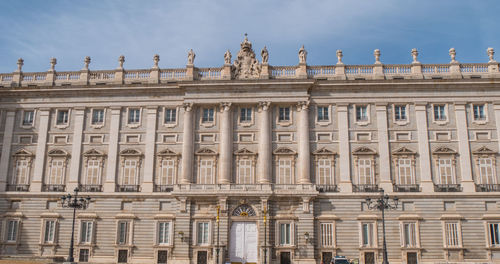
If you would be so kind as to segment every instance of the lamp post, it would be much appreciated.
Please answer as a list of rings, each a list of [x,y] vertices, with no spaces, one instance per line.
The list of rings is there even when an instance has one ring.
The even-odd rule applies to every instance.
[[[70,244],[69,253],[67,258],[67,262],[72,263],[74,263],[73,250],[74,252],[74,238],[75,224],[75,220],[76,210],[79,209],[85,210],[88,206],[90,202],[91,198],[87,196],[86,198],[80,197],[79,199],[78,195],[79,189],[75,187],[74,191],[74,195],[68,194],[61,197],[61,204],[63,208],[73,208],[72,229]]]
[[[264,247],[263,251],[264,255],[264,264],[267,264],[267,209],[264,205],[263,215],[264,231]]]
[[[385,210],[395,209],[397,208],[399,199],[397,197],[393,197],[392,199],[392,203],[391,205],[390,197],[386,194],[385,194],[383,189],[379,189],[380,195],[375,201],[372,201],[371,198],[366,198],[366,202],[368,209],[373,210],[380,210],[382,214],[383,234],[383,264],[389,264],[388,260],[387,251],[386,241],[385,224]]]
[[[220,236],[219,229],[220,225],[219,221],[220,211],[220,207],[218,204],[217,209],[217,217],[216,221],[217,225],[217,236],[216,253],[216,264],[219,264],[219,254],[220,250],[219,245],[219,234]]]

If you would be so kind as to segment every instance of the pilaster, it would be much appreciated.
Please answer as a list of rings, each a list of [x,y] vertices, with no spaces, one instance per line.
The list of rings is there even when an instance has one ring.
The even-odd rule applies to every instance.
[[[387,113],[387,104],[377,104],[376,106],[378,138],[379,149],[380,167],[380,187],[384,189],[386,193],[387,192],[393,192],[391,176],[390,156],[389,143],[388,131],[387,126],[388,126]]]
[[[145,157],[144,178],[142,188],[142,192],[148,193],[153,192],[154,180],[155,157],[156,147],[156,138],[157,120],[158,106],[148,106],[146,110],[148,115],[146,116],[147,122],[146,127],[147,125],[145,148]]]
[[[9,171],[9,166],[11,154],[11,150],[13,135],[16,110],[7,110],[6,115],[5,128],[3,138],[2,149],[0,161],[0,192],[6,191],[6,188]]]
[[[271,174],[272,170],[271,165],[272,152],[271,143],[271,128],[269,112],[270,112],[270,102],[259,102],[258,110],[259,112],[259,130],[258,153],[258,171],[257,169],[260,184],[267,184],[271,183]]]
[[[340,176],[340,180],[339,184],[340,192],[347,193],[351,193],[352,189],[351,170],[350,171],[351,163],[351,158],[349,138],[349,131],[348,108],[348,104],[337,105],[338,118],[339,142],[339,158]]]
[[[494,102],[494,108],[495,120],[497,136],[496,141],[497,139],[498,146],[500,149],[500,139],[499,141],[500,135],[500,102]]]
[[[33,178],[30,187],[30,191],[35,192],[39,192],[41,191],[44,172],[45,170],[45,163],[47,143],[47,135],[49,126],[50,114],[50,109],[39,109],[39,115],[38,138],[35,157]]]
[[[82,140],[83,128],[85,113],[85,108],[77,108],[73,110],[74,116],[74,124],[73,137],[71,157],[70,169],[69,178],[66,189],[69,191],[74,190],[79,184],[80,175],[81,167],[81,160]]]
[[[311,184],[310,175],[310,151],[309,128],[309,123],[308,110],[309,104],[308,100],[303,102],[299,102],[297,108],[299,118],[298,119],[297,134],[298,132],[298,149],[299,147],[298,156],[298,184]]]
[[[415,112],[417,125],[418,145],[419,153],[420,171],[422,190],[424,192],[434,192],[434,185],[432,177],[431,165],[430,160],[430,155],[428,134],[427,115],[427,103],[420,102],[415,105]]]
[[[124,73],[125,73],[123,68],[118,68],[117,70],[116,68],[114,79],[114,83],[119,84],[123,84],[124,82]]]
[[[382,79],[386,79],[385,78],[383,70],[383,64],[380,63],[380,62],[373,65],[373,78],[378,80]]]
[[[221,138],[219,155],[220,155],[219,177],[218,184],[228,184],[231,182],[232,168],[232,163],[233,149],[232,145],[233,141],[232,138],[231,109],[231,103],[224,102],[226,103],[221,103],[220,109],[222,113],[221,121],[220,134]]]
[[[472,176],[471,156],[468,133],[466,112],[465,109],[466,103],[455,103],[455,112],[457,125],[457,129],[459,148],[459,152],[461,175],[462,180],[461,182],[464,192],[474,192],[475,190],[474,182]]]
[[[182,156],[182,171],[180,183],[183,184],[188,184],[192,182],[194,151],[194,147],[193,116],[193,103],[185,103],[183,107],[184,107],[184,116],[183,123],[184,121],[183,133]]]
[[[119,141],[120,120],[121,112],[121,107],[111,107],[111,115],[109,136],[108,149],[108,160],[106,174],[106,179],[104,185],[104,192],[115,192],[115,185],[117,174],[118,145]]]

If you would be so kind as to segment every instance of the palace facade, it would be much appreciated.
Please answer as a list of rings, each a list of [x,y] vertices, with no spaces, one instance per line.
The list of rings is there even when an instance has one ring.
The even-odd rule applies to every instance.
[[[55,58],[47,72],[24,73],[22,58],[15,73],[0,74],[0,210],[1,214],[0,253],[1,258],[65,258],[69,249],[73,210],[61,207],[60,197],[78,188],[82,197],[90,196],[92,201],[86,210],[77,210],[75,230],[75,258],[80,262],[103,263],[319,263],[339,254],[364,263],[381,263],[383,234],[381,211],[369,210],[365,198],[378,198],[381,190],[400,201],[396,209],[385,211],[388,256],[391,263],[471,263],[500,262],[500,184],[498,176],[500,121],[500,72],[492,49],[488,49],[489,63],[466,64],[457,62],[455,49],[450,49],[451,62],[444,64],[421,64],[416,49],[411,52],[414,61],[406,65],[382,64],[379,49],[374,52],[375,64],[357,66],[343,64],[341,50],[337,51],[338,63],[328,66],[309,66],[305,47],[299,49],[297,66],[272,66],[268,64],[269,54],[265,46],[258,60],[246,36],[234,61],[229,50],[224,56],[224,66],[217,68],[194,67],[195,53],[189,50],[186,69],[159,69],[159,55],[154,55],[154,67],[142,70],[124,70],[124,56],[119,57],[119,67],[114,70],[89,70],[90,58],[85,58],[83,70],[74,72],[55,71]]]

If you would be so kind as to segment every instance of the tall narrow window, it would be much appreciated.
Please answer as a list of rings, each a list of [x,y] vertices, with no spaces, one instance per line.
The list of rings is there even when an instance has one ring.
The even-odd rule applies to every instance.
[[[362,223],[362,246],[365,247],[369,247],[373,246],[374,242],[374,236],[373,223]]]
[[[371,184],[375,184],[373,177],[372,170],[372,163],[371,159],[359,159],[358,162],[358,166],[359,184],[364,184],[368,185]]]
[[[291,223],[280,223],[280,245],[290,245],[292,244],[291,237],[292,234],[291,229]]]
[[[132,108],[128,109],[128,124],[139,124],[140,122],[140,118],[141,112],[139,108]]]
[[[415,247],[417,246],[416,231],[416,223],[404,223],[403,226],[403,235],[404,247],[410,248]]]
[[[55,228],[56,224],[55,220],[46,220],[45,222],[44,239],[44,243],[54,243],[55,232]]]
[[[447,120],[445,108],[445,105],[434,105],[434,109],[433,107],[434,113],[434,120],[437,121],[445,121]]]
[[[319,180],[319,184],[324,185],[332,185],[334,184],[332,172],[332,164],[331,159],[325,158],[319,158],[317,162],[317,175]]]
[[[56,123],[58,125],[67,125],[69,121],[69,110],[57,110],[57,114]]]
[[[19,222],[19,220],[8,220],[7,225],[6,242],[15,242],[17,241]]]
[[[500,246],[500,224],[498,223],[490,223],[489,225],[488,223],[489,231],[490,245],[493,246],[497,247]]]
[[[50,173],[49,178],[48,184],[59,185],[63,184],[64,176],[64,172],[65,168],[64,164],[64,160],[58,159],[54,159],[51,163]]]
[[[238,162],[238,183],[241,184],[249,184],[253,183],[253,179],[252,175],[253,163],[251,159],[240,159]]]
[[[279,107],[279,122],[287,122],[291,120],[290,117],[290,107]]]
[[[92,109],[92,117],[91,124],[94,125],[102,125],[104,122],[104,109]]]
[[[478,161],[479,161],[479,165],[480,183],[483,184],[496,184],[496,180],[495,176],[493,172],[493,163],[491,158],[479,158]]]
[[[83,244],[91,244],[92,242],[93,226],[93,222],[91,221],[82,221],[81,224],[80,238],[80,242]]]
[[[438,161],[439,171],[439,175],[441,183],[442,184],[455,184],[455,181],[453,173],[452,164],[452,160],[450,159],[439,159]]]
[[[158,244],[162,245],[169,244],[169,240],[170,224],[169,222],[159,222],[158,225]]]
[[[317,120],[318,122],[325,121],[329,121],[329,116],[328,107],[326,106],[318,106],[317,109]]]
[[[252,120],[252,108],[241,108],[240,111],[240,122],[251,122]]]
[[[28,174],[29,170],[28,165],[29,167],[29,161],[27,160],[18,160],[16,161],[15,174],[15,178],[13,182],[13,184],[20,185],[27,185],[29,181],[29,176]]]
[[[366,106],[356,106],[356,121],[368,121],[368,107]]]
[[[413,176],[412,169],[412,160],[408,158],[399,158],[398,161],[399,182],[399,184],[404,185],[408,185],[415,184],[415,180]]]
[[[333,247],[334,245],[334,227],[333,223],[322,223],[320,224],[321,240],[321,246],[324,247]]]
[[[161,173],[159,185],[170,185],[174,184],[175,178],[175,161],[172,159],[163,159],[161,162]]]
[[[99,185],[100,183],[100,174],[101,164],[100,160],[88,160],[87,163],[86,179],[86,183],[84,184],[91,185]]]
[[[445,232],[446,246],[451,247],[459,247],[460,245],[460,239],[459,228],[458,223],[454,222],[448,222],[446,223],[445,224]]]
[[[209,223],[207,222],[198,222],[197,225],[197,244],[200,245],[206,245],[210,244],[209,241]]]
[[[118,231],[117,235],[118,237],[117,241],[119,245],[124,245],[128,243],[128,242],[129,222],[125,221],[122,221],[118,222]]]
[[[32,110],[25,110],[23,116],[22,125],[25,126],[32,126],[34,122],[34,111]]]
[[[284,158],[280,158],[278,161],[278,177],[277,184],[292,184],[292,160],[290,159]]]
[[[203,108],[203,112],[202,121],[204,123],[209,123],[214,122],[214,109],[212,108],[208,108],[210,109],[205,108],[204,110]]]
[[[171,124],[176,123],[176,110],[177,109],[173,108],[172,109],[166,108],[164,114],[164,123],[167,124]]]
[[[474,120],[485,120],[486,118],[485,105],[483,104],[479,104],[477,105],[473,105],[473,112]]]
[[[407,106],[401,105],[395,105],[394,108],[394,115],[395,121],[405,121],[407,120],[406,107]]]
[[[137,160],[127,159],[124,162],[124,167],[122,179],[122,185],[134,185],[136,184],[137,166]]]
[[[213,184],[213,177],[214,167],[213,160],[209,159],[202,159],[200,160],[199,177],[199,184]]]

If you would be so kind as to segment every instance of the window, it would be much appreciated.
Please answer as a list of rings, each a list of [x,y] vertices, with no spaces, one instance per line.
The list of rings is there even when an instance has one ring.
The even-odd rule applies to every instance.
[[[281,122],[287,122],[291,120],[290,115],[290,107],[279,107],[279,117],[278,121]]]
[[[366,106],[356,106],[356,121],[368,121],[368,107]]]
[[[22,126],[32,126],[34,123],[34,111],[32,110],[24,110],[23,113]]]
[[[478,105],[473,105],[473,114],[474,120],[476,120],[481,121],[486,120],[485,104],[480,104]]]
[[[443,159],[438,159],[438,166],[440,183],[443,184],[454,184],[455,182],[452,165],[452,159],[447,159],[441,158]]]
[[[85,177],[86,181],[85,184],[90,185],[99,185],[100,183],[101,162],[100,160],[99,160],[88,160],[87,162],[86,179]]]
[[[332,172],[332,163],[331,159],[325,158],[319,158],[317,162],[317,175],[318,183],[322,185],[332,185],[334,184]]]
[[[89,249],[80,249],[79,254],[79,262],[88,262],[89,256]]]
[[[461,243],[460,242],[460,237],[459,224],[456,222],[446,222],[445,225],[445,242],[447,247],[460,247]]]
[[[161,162],[161,172],[159,185],[170,185],[174,184],[175,178],[175,161],[172,159],[163,159]]]
[[[137,170],[138,160],[127,159],[124,161],[124,165],[122,179],[121,184],[124,185],[135,185],[136,183]]]
[[[164,123],[167,124],[172,124],[176,123],[176,109],[172,109],[166,108],[164,111]]]
[[[45,220],[44,238],[44,243],[54,243],[55,237],[55,233],[56,221],[54,220]]]
[[[159,222],[158,225],[158,244],[162,245],[169,244],[170,222]]]
[[[317,114],[317,120],[318,122],[325,121],[329,121],[329,114],[328,107],[326,106],[318,106],[317,109],[318,113]]]
[[[197,225],[197,240],[196,240],[198,245],[208,245],[209,243],[209,222],[198,222]]]
[[[334,247],[334,227],[333,223],[320,223],[321,241],[321,246],[324,247]]]
[[[91,124],[94,125],[103,125],[104,123],[104,109],[92,109],[92,115]]]
[[[372,247],[374,244],[374,223],[363,223],[361,224],[362,232],[362,246],[365,247]]]
[[[128,238],[129,229],[130,223],[126,221],[119,221],[118,223],[117,242],[119,245],[123,245],[128,244],[129,239]]]
[[[240,111],[240,122],[251,122],[252,120],[252,108],[241,108]]]
[[[138,108],[132,108],[128,109],[128,124],[140,124],[141,110]]]
[[[252,184],[253,182],[253,172],[252,174],[253,166],[253,161],[250,159],[240,159],[238,162],[238,183],[241,184]]]
[[[406,106],[404,105],[395,105],[394,108],[394,115],[395,121],[407,121]]]
[[[7,221],[7,225],[6,242],[17,242],[19,224],[19,220],[13,219]]]
[[[496,247],[500,246],[500,223],[490,223],[488,224],[489,232],[489,236],[490,246],[494,246]]]
[[[416,223],[403,223],[403,246],[407,248],[410,248],[417,247],[417,240],[416,233],[417,235],[416,228]]]
[[[280,240],[280,245],[292,245],[291,235],[292,235],[291,229],[292,227],[291,223],[281,223],[279,224]]]
[[[445,121],[447,120],[445,108],[445,105],[434,105],[433,109],[434,111],[434,121]]]
[[[278,175],[277,184],[292,184],[292,160],[288,158],[280,158],[278,161]]]
[[[80,239],[80,243],[85,244],[90,244],[92,243],[93,229],[93,222],[91,221],[82,221],[81,224]]]
[[[12,183],[15,185],[27,185],[29,182],[29,161],[24,159],[22,160],[17,160],[16,163],[15,172],[15,176]]]
[[[479,165],[480,183],[481,184],[496,184],[496,179],[493,172],[493,162],[491,158],[479,158],[478,161]]]
[[[198,184],[213,184],[214,165],[214,161],[211,159],[201,159],[200,161],[199,174]]]
[[[53,159],[50,165],[49,175],[47,184],[57,185],[61,185],[64,183],[65,167],[65,161],[61,159]]]
[[[214,122],[214,109],[212,108],[209,109],[206,108],[204,109],[203,110],[202,122],[204,123],[210,123]]]
[[[57,110],[57,114],[56,125],[67,125],[69,121],[69,110]]]
[[[398,162],[399,184],[404,185],[406,185],[415,184],[415,180],[413,176],[412,164],[412,160],[409,158],[399,158],[397,162]]]
[[[359,159],[358,162],[358,168],[359,184],[375,184],[373,177],[372,168],[372,160],[370,159]]]

